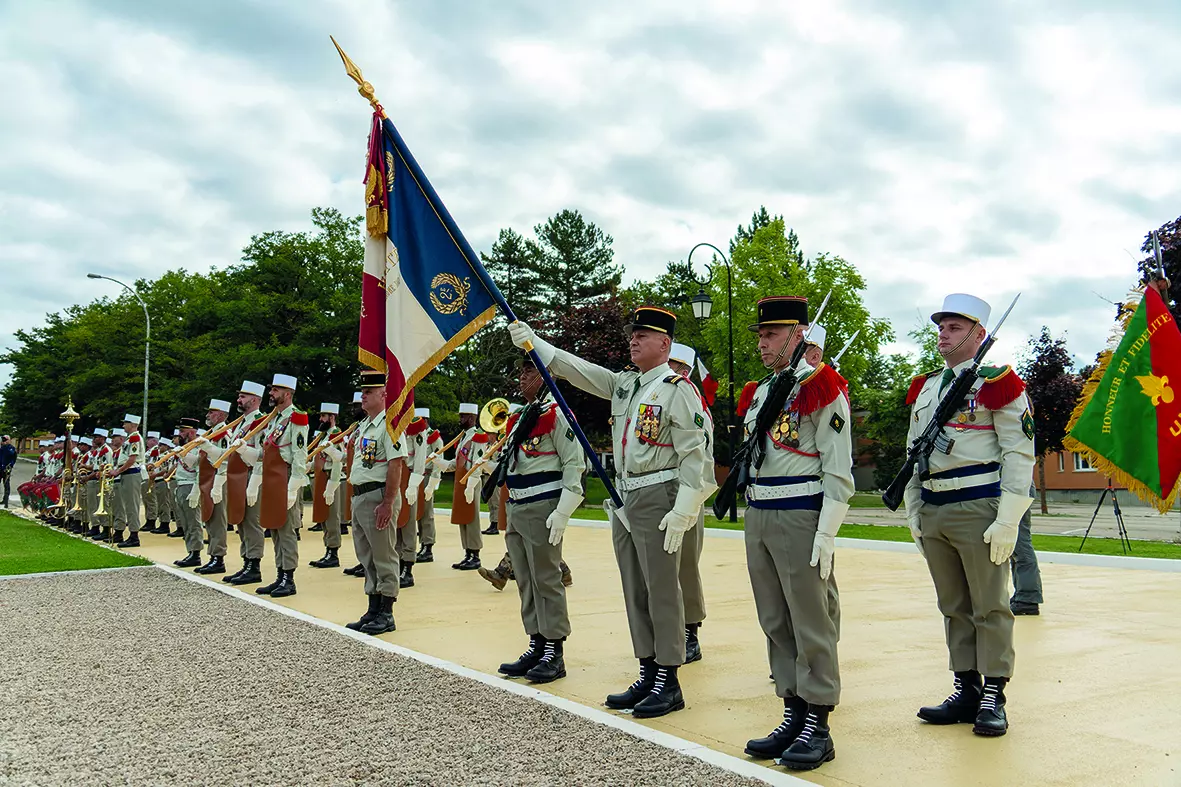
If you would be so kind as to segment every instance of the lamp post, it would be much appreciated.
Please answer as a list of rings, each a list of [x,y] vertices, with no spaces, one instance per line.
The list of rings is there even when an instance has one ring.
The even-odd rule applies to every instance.
[[[143,384],[142,429],[145,435],[148,429],[148,397],[150,350],[150,316],[145,302],[133,288],[114,278],[93,273],[88,273],[86,278],[108,280],[118,284],[128,291],[139,303],[144,310],[146,328],[145,339],[144,371]]]
[[[696,244],[690,251],[687,260],[691,277],[692,273],[691,263],[693,252],[702,247],[707,247],[713,250],[725,265],[727,274],[728,365],[729,415],[727,425],[727,436],[731,466],[737,450],[737,422],[734,390],[734,353],[732,291],[732,272],[730,262],[724,253],[714,245],[705,242]],[[689,300],[694,316],[699,322],[710,318],[712,311],[712,299],[705,291],[703,282],[697,282],[699,286],[699,292]],[[731,503],[729,518],[730,522],[737,522],[737,499]],[[709,274],[712,280],[712,268]]]

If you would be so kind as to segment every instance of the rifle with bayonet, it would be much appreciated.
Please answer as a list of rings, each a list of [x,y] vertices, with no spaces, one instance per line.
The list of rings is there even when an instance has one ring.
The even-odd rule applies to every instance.
[[[713,506],[714,515],[719,519],[724,518],[736,499],[743,497],[750,480],[752,466],[756,469],[760,468],[766,456],[765,437],[786,406],[788,397],[796,386],[796,370],[804,354],[812,326],[818,323],[826,308],[831,292],[826,296],[803,338],[795,347],[785,369],[775,375],[770,385],[767,396],[756,418],[756,427],[746,438],[732,459],[730,471],[716,494]]]
[[[902,503],[905,490],[916,470],[921,480],[929,471],[929,457],[936,449],[948,455],[954,444],[954,439],[947,436],[942,429],[954,418],[979,377],[979,369],[985,356],[995,343],[997,333],[1020,297],[1019,293],[979,347],[970,366],[962,370],[948,387],[939,402],[933,416],[921,434],[915,439],[910,447],[905,461],[888,488],[882,495],[882,500],[891,511],[897,510]]]

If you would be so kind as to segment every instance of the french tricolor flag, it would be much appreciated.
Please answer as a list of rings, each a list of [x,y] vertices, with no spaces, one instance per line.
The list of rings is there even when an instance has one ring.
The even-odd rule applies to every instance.
[[[498,306],[483,282],[489,279],[406,146],[393,124],[379,112],[373,114],[366,177],[366,240],[358,350],[360,362],[386,374],[386,424],[392,438],[397,440],[413,416],[413,388],[442,360],[492,319]]]

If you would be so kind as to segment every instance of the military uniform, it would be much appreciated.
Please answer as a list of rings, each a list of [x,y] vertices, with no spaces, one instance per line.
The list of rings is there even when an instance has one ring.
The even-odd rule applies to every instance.
[[[200,458],[197,452],[191,450],[184,455],[173,460],[177,462],[174,478],[176,485],[174,493],[176,521],[183,534],[187,553],[185,557],[173,563],[184,568],[199,566],[204,540],[199,514],[200,499],[192,493],[198,488],[198,477],[197,470]],[[181,428],[196,430],[200,423],[197,418],[180,418]]]
[[[201,574],[225,573],[224,557],[227,551],[227,537],[228,523],[226,505],[224,497],[227,466],[223,463],[215,469],[212,464],[219,460],[228,448],[231,441],[231,432],[227,427],[228,415],[232,406],[228,400],[212,399],[209,406],[210,411],[224,414],[217,421],[211,424],[206,436],[199,438],[201,444],[194,452],[199,454],[198,486],[201,482],[201,473],[213,473],[210,493],[212,504],[208,520],[202,521],[208,540],[209,561],[195,571]],[[203,493],[199,489],[191,493],[201,498]],[[202,503],[198,502],[198,512],[203,514]]]
[[[1013,671],[1012,615],[1008,602],[1011,557],[1021,517],[1028,511],[1034,461],[1034,422],[1024,384],[1010,367],[980,367],[980,375],[953,419],[942,430],[947,440],[929,456],[929,472],[914,474],[904,493],[908,522],[928,565],[944,621],[951,670],[955,673],[955,692],[942,705],[920,709],[919,716],[930,723],[974,722],[974,732],[988,736],[1003,735],[1007,729],[1004,688]],[[916,377],[907,396],[911,411],[908,445],[927,427],[947,386],[972,362],[971,358],[950,368]],[[991,311],[987,303],[971,295],[953,294],[931,318],[937,324],[949,317],[968,320],[983,328]]]
[[[419,546],[415,561],[421,561],[422,557],[431,554],[437,537],[435,519],[434,495],[441,481],[445,463],[441,454],[444,447],[444,443],[440,431],[428,428],[425,444],[427,460],[433,455],[439,455],[424,467],[425,479],[422,496],[423,506],[416,512]],[[429,410],[424,408],[425,418],[429,418]]]
[[[404,431],[401,440],[405,445],[409,470],[402,503],[402,509],[396,526],[395,548],[399,559],[401,587],[413,587],[412,568],[416,560],[417,550],[417,524],[419,492],[425,480],[425,466],[427,454],[428,421],[423,417],[424,408],[417,408],[411,422]]]
[[[170,438],[162,437],[152,451],[156,455],[152,461],[156,465],[154,471],[150,475],[154,480],[152,498],[158,524],[154,532],[165,535],[169,535],[171,531],[171,524],[173,520],[173,508],[172,485],[168,478],[174,466],[171,462],[167,461],[161,463],[159,459],[174,447]]]
[[[531,341],[550,370],[583,390],[610,401],[617,487],[624,501],[624,511],[612,513],[612,539],[621,575],[634,655],[640,662],[640,678],[627,691],[607,698],[608,707],[632,710],[638,718],[659,716],[685,707],[676,669],[685,661],[685,617],[678,575],[682,535],[696,523],[709,491],[704,486],[705,464],[713,462],[707,451],[706,420],[697,391],[680,375],[673,372],[666,362],[646,371],[613,372],[538,340],[529,328],[518,322],[511,326],[517,347]],[[636,311],[629,328],[673,335],[676,318],[671,312],[644,306]]]
[[[144,531],[155,533],[159,512],[158,497],[153,475],[148,468],[159,459],[159,431],[149,431],[146,436],[147,440],[156,440],[155,444],[148,446],[145,442],[145,466],[143,474],[145,476],[141,489],[141,500],[144,512]]]
[[[117,508],[114,529],[121,533],[125,525],[131,530],[128,538],[117,545],[123,548],[140,546],[138,534],[142,524],[141,516],[143,473],[145,461],[144,440],[137,430],[133,430],[125,439],[115,463],[115,467],[118,472],[116,487]],[[138,426],[141,419],[139,415],[127,414],[123,422]],[[118,470],[130,463],[126,470]]]
[[[351,439],[356,445],[349,477],[353,495],[352,503],[354,522],[352,533],[356,556],[364,568],[365,592],[369,600],[369,610],[357,621],[347,624],[348,628],[376,635],[395,630],[391,606],[397,600],[400,584],[395,558],[394,533],[401,502],[400,490],[387,488],[391,462],[402,462],[405,473],[406,450],[401,442],[391,440],[385,421],[384,410],[362,420]],[[368,371],[362,373],[361,388],[378,388],[384,386],[385,374]],[[377,506],[388,500],[390,520],[380,527],[377,518]]]
[[[264,441],[264,464],[268,451],[286,466],[288,482],[286,498],[287,512],[284,524],[270,533],[274,546],[278,577],[274,583],[256,589],[256,593],[276,597],[294,595],[296,591],[293,576],[298,564],[298,545],[296,531],[302,520],[302,488],[307,482],[306,470],[308,417],[306,413],[295,408],[294,404],[288,404],[268,424]],[[295,390],[296,378],[283,374],[276,374],[272,386]]]
[[[262,477],[261,462],[263,434],[256,433],[247,440],[246,436],[253,432],[264,415],[256,406],[252,410],[245,412],[241,421],[231,434],[231,446],[236,446],[236,455],[247,467],[247,479],[242,520],[234,523],[240,539],[239,554],[244,566],[237,572],[222,579],[226,582],[235,585],[261,583],[260,563],[264,553],[265,534],[260,524],[260,509],[259,494]],[[263,397],[266,389],[260,384],[246,379],[239,390],[240,394]],[[221,466],[229,473],[228,461]]]
[[[317,490],[318,482],[313,484],[313,495],[321,495],[319,502],[313,501],[313,519],[316,525],[323,526],[323,541],[326,551],[323,557],[309,563],[312,567],[323,568],[339,567],[338,551],[341,545],[341,514],[344,492],[339,489],[343,475],[343,451],[330,440],[341,432],[336,425],[326,429],[320,429],[314,448],[318,452],[314,461],[316,477],[324,476],[325,481],[322,493]],[[339,416],[339,404],[322,402],[320,412]]]
[[[92,449],[89,464],[94,477],[87,481],[88,519],[91,525],[89,536],[94,540],[100,540],[109,537],[109,514],[97,514],[100,496],[104,497],[103,502],[109,513],[111,502],[108,496],[100,495],[100,486],[99,473],[110,466],[113,460],[113,450],[105,443],[109,433],[107,429],[97,427],[93,433],[95,438],[102,438],[103,442]]]
[[[587,463],[568,421],[548,394],[508,420],[506,448],[497,459],[498,465],[506,462],[505,475],[509,495],[505,536],[510,559],[518,568],[515,573],[520,599],[522,624],[531,641],[528,648],[517,661],[500,665],[499,672],[511,677],[525,677],[535,683],[546,683],[565,676],[564,643],[571,631],[565,588],[562,581],[562,536],[569,520],[583,500],[582,479]]]
[[[812,769],[835,757],[827,716],[840,700],[840,682],[837,652],[839,603],[832,577],[834,541],[853,496],[851,418],[846,381],[827,364],[814,368],[801,359],[793,372],[795,381],[777,412],[768,414],[770,426],[764,434],[757,434],[759,417],[782,383],[784,371],[773,373],[757,384],[743,422],[746,436],[755,435],[764,454],[761,463],[750,467],[744,534],[748,567],[758,618],[767,640],[771,671],[784,706],[783,722],[768,737],[748,741],[746,752],[757,757],[780,757],[786,766],[801,770]],[[809,320],[806,298],[775,296],[758,301],[759,322],[751,330],[783,326],[791,331],[803,331]],[[790,357],[791,332],[784,335],[784,357]]]

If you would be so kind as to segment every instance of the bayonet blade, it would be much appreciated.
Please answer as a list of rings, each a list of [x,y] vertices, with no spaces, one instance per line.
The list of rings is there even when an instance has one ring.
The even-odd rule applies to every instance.
[[[990,336],[995,337],[997,333],[1013,309],[1020,297],[1021,293],[1019,291],[1001,317],[989,333]]]
[[[807,342],[810,337],[813,327],[819,323],[825,311],[831,295],[832,290],[829,290],[821,304],[816,314],[809,324],[809,327],[804,336],[804,341]]]
[[[831,360],[831,365],[836,366],[840,359],[850,347],[858,336],[861,329],[858,329],[853,335],[845,344],[835,357]]]

